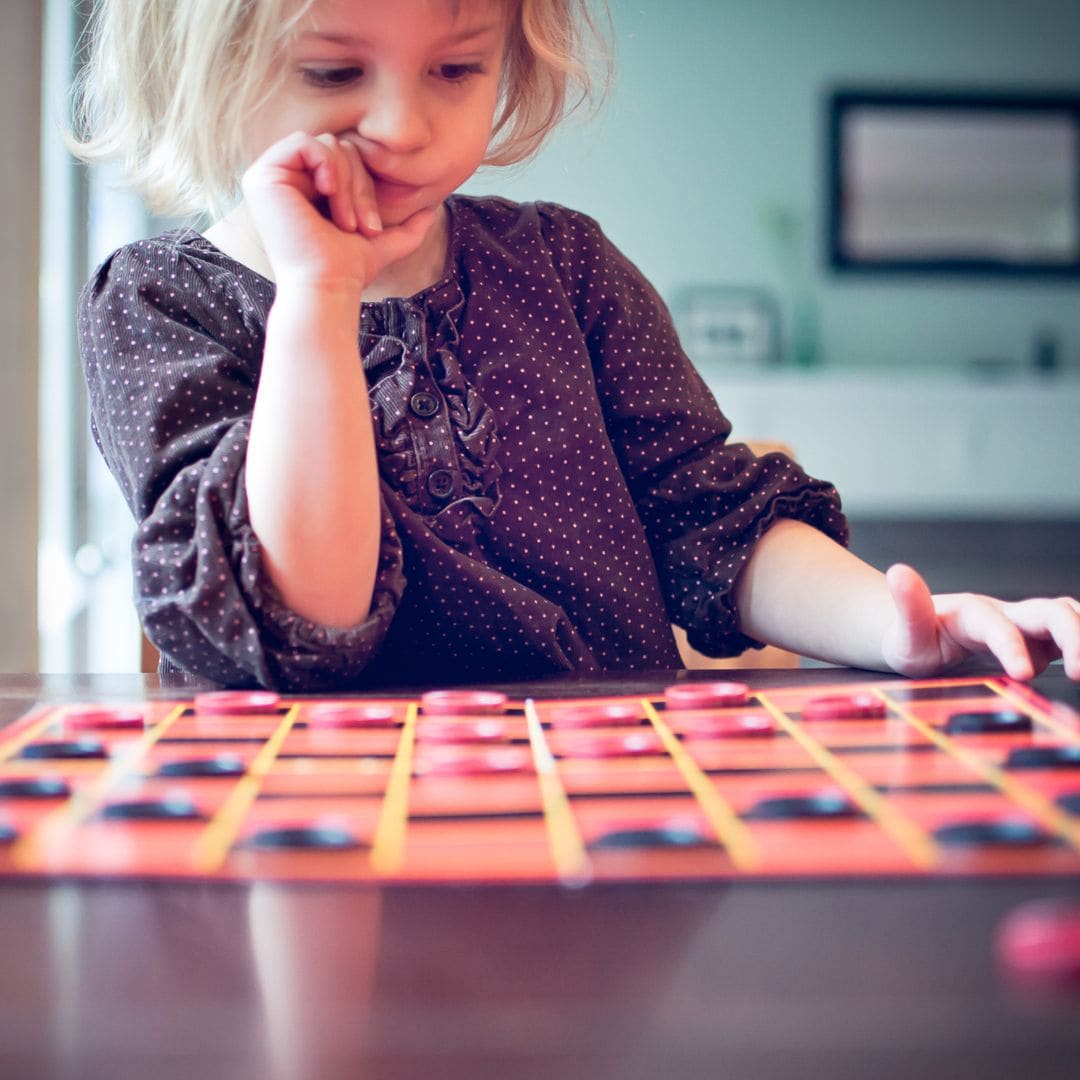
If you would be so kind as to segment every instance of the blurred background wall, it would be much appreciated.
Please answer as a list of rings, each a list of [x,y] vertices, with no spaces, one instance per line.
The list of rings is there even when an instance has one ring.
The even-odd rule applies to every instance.
[[[671,3],[610,0],[616,36],[617,80],[606,109],[590,124],[571,124],[556,136],[541,159],[514,174],[491,172],[479,176],[469,189],[560,201],[593,214],[668,299],[682,286],[695,283],[762,284],[783,290],[785,276],[765,221],[778,208],[794,216],[803,226],[802,258],[812,274],[820,315],[820,355],[826,365],[939,370],[988,359],[1029,360],[1036,334],[1048,327],[1059,337],[1062,361],[1080,369],[1080,283],[958,279],[838,280],[823,269],[824,93],[838,83],[887,87],[1054,88],[1080,91],[1080,4],[1075,0],[928,0],[675,0]]]

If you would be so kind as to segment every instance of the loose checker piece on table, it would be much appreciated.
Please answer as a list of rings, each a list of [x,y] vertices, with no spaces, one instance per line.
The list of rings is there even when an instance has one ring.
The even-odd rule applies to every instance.
[[[1036,900],[1020,905],[1003,920],[998,929],[996,945],[999,960],[1004,971],[1014,980],[1040,985],[1050,984],[1080,986],[1080,905],[1060,901]]]
[[[493,691],[446,690],[405,698],[289,699],[267,692],[216,692],[186,700],[40,707],[0,732],[0,873],[18,875],[477,882],[965,875],[1080,875],[1080,723],[1007,679],[961,679],[756,690],[739,683],[684,682],[654,696],[516,701]]]

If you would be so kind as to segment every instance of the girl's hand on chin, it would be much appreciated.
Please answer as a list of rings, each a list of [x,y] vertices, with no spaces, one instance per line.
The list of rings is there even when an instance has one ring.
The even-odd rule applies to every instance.
[[[328,134],[314,136],[298,131],[278,141],[261,154],[243,175],[242,188],[249,215],[279,287],[284,282],[326,288],[338,287],[359,293],[387,266],[413,253],[421,244],[436,216],[432,209],[420,210],[398,226],[382,228],[372,182],[354,142]]]

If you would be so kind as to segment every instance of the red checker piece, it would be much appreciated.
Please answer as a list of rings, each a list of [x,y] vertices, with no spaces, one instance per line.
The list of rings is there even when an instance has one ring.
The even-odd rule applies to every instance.
[[[1008,975],[1021,981],[1051,984],[1080,984],[1080,902],[1037,900],[1022,904],[1007,915],[999,925],[996,937],[996,951],[998,960]]]
[[[74,705],[65,710],[63,716],[64,726],[72,730],[143,729],[146,721],[144,712],[137,707],[126,706]]]
[[[311,706],[305,713],[305,720],[309,727],[332,728],[383,728],[397,726],[395,707],[389,703],[363,702],[347,702],[336,703],[328,702]]]
[[[642,730],[625,733],[609,734],[576,734],[567,738],[560,744],[566,755],[576,757],[605,758],[659,754],[663,752],[663,743],[659,736],[653,731]]]
[[[775,721],[768,715],[757,713],[733,714],[722,714],[702,713],[680,718],[672,724],[679,733],[690,739],[758,737],[766,737],[774,735],[778,729]]]
[[[437,721],[424,720],[416,726],[416,740],[432,743],[453,744],[499,742],[505,740],[507,733],[506,724],[499,720],[488,720],[469,722],[455,720]]]
[[[197,713],[207,715],[252,714],[272,713],[280,707],[280,696],[270,691],[214,691],[196,695],[194,699],[194,708]]]
[[[506,711],[508,700],[507,695],[499,692],[491,691],[459,690],[439,690],[424,693],[421,697],[421,709],[425,714],[447,716],[474,715],[497,715]]]
[[[693,683],[677,684],[667,687],[664,692],[665,707],[672,710],[684,710],[739,706],[747,705],[750,689],[747,684],[734,682],[699,682]]]
[[[801,712],[803,720],[883,718],[887,715],[887,707],[885,701],[873,693],[853,693],[841,695],[829,695],[813,698],[803,705]]]
[[[455,751],[449,748],[418,755],[415,767],[415,774],[432,777],[498,775],[518,774],[532,771],[532,759],[529,750],[518,747],[499,747],[477,751]]]
[[[643,718],[640,707],[636,703],[626,702],[596,702],[554,707],[548,714],[551,725],[556,728],[576,729],[640,724]]]

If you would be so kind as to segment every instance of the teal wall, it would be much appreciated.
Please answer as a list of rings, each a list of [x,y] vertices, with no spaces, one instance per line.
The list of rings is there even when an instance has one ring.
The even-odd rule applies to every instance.
[[[823,96],[834,83],[943,86],[1080,88],[1080,0],[716,0],[611,0],[618,79],[601,115],[584,124],[570,120],[535,161],[522,169],[486,171],[467,190],[560,201],[592,213],[669,300],[685,283],[762,284],[781,289],[785,280],[761,215],[779,206],[805,222],[804,260],[820,310],[821,353],[828,366],[961,367],[974,358],[1028,362],[1035,334],[1046,327],[1059,336],[1062,362],[1080,369],[1080,284],[1063,282],[1008,283],[1001,280],[835,278],[824,268],[822,250]]]

